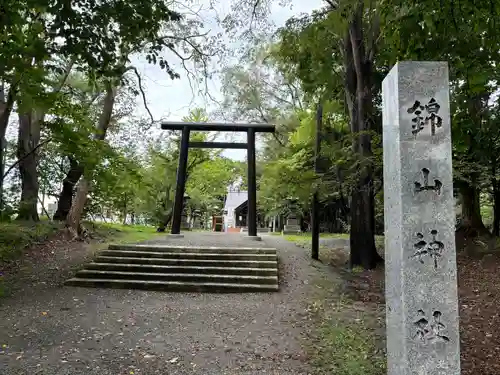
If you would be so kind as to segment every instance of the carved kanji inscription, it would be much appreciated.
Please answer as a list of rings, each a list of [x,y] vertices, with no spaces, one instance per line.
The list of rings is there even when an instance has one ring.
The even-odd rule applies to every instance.
[[[437,179],[434,179],[434,185],[429,185],[429,178],[430,170],[426,168],[424,168],[420,171],[422,172],[423,180],[422,182],[418,181],[414,181],[414,191],[416,194],[423,191],[431,190],[435,191],[438,195],[441,194],[442,187],[443,185],[441,181]]]
[[[417,339],[425,344],[429,344],[441,342],[450,342],[449,338],[445,335],[446,327],[444,323],[442,323],[442,314],[440,311],[436,310],[433,312],[432,317],[428,317],[423,310],[417,310],[417,317],[414,322],[415,332],[413,339]]]
[[[416,100],[413,105],[409,108],[407,110],[408,113],[413,115],[411,120],[412,128],[412,133],[415,137],[419,133],[424,130],[426,126],[429,126],[431,130],[431,135],[435,136],[436,128],[442,128],[442,119],[439,115],[439,111],[441,107],[435,99],[431,98],[427,104],[423,105],[420,101]]]
[[[436,270],[438,267],[438,260],[442,257],[444,249],[444,243],[436,239],[438,231],[434,229],[435,230],[431,230],[431,241],[426,241],[422,233],[417,233],[417,241],[414,245],[415,251],[411,258],[417,258],[420,263],[425,264],[425,258],[428,257],[433,261],[434,267]]]

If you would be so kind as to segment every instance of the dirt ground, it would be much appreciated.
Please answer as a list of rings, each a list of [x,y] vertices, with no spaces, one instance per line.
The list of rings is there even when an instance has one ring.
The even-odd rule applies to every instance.
[[[500,255],[486,255],[480,259],[473,258],[462,251],[457,257],[459,292],[459,297],[462,375],[500,375],[500,336],[498,332],[500,324],[500,283],[498,282],[500,274]],[[384,304],[384,269],[380,269],[373,271],[365,271],[348,278],[348,290],[355,299],[379,307]],[[338,259],[335,266],[338,267]]]

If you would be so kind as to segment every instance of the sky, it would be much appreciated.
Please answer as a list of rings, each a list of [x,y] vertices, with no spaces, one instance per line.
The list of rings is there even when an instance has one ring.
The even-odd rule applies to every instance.
[[[132,62],[141,74],[146,93],[148,106],[155,120],[161,120],[179,121],[185,116],[189,114],[190,109],[198,107],[206,108],[209,112],[217,107],[215,103],[202,95],[196,95],[191,89],[186,72],[181,68],[172,53],[172,61],[181,77],[172,81],[165,72],[156,65],[148,64],[144,57],[135,57]],[[320,8],[323,4],[323,0],[292,0],[292,5],[285,7],[277,5],[278,1],[274,1],[275,5],[271,8],[270,20],[278,27],[282,26],[290,17],[304,13],[309,13],[313,10]],[[217,18],[222,19],[229,12],[231,0],[218,0],[215,9],[209,9],[210,0],[194,0],[195,4],[191,9],[202,9],[199,14],[207,30],[215,33],[223,31],[217,23]],[[222,101],[222,96],[220,92],[220,82],[216,77],[208,82],[209,91],[215,100]],[[225,150],[224,155],[233,159],[244,160],[246,155],[245,150]],[[138,107],[137,112],[143,115],[147,114],[141,101],[138,101]],[[244,135],[236,138],[235,141],[244,141]]]

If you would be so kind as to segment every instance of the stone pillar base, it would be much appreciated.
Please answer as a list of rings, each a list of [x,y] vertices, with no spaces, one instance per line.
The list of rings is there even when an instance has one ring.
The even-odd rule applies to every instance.
[[[301,231],[301,229],[299,225],[285,225],[283,230],[283,234],[291,234],[300,233]]]

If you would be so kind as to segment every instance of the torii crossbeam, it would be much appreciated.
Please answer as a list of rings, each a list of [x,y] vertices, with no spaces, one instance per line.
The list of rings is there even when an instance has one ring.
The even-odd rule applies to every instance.
[[[189,147],[198,148],[212,148],[247,149],[247,160],[248,166],[247,170],[248,182],[248,235],[252,237],[257,237],[256,192],[255,144],[255,136],[256,132],[268,132],[273,133],[275,130],[275,125],[270,124],[248,123],[235,123],[183,122],[163,122],[160,127],[164,130],[181,130],[182,134],[180,146],[179,161],[177,172],[177,183],[172,221],[171,234],[176,235],[180,234],[181,220],[186,179],[188,153]],[[247,143],[203,142],[189,142],[190,131],[216,131],[247,132]]]

